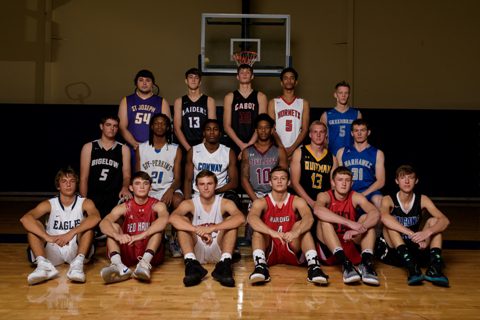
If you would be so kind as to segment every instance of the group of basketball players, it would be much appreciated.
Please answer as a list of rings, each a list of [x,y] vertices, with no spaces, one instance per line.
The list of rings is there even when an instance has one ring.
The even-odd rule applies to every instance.
[[[106,236],[107,251],[111,264],[100,271],[105,284],[133,278],[150,282],[152,267],[163,262],[166,226],[171,223],[171,244],[178,242],[185,261],[184,286],[198,285],[208,272],[201,264],[216,263],[211,277],[228,287],[235,286],[232,266],[238,228],[246,223],[246,239],[252,246],[254,270],[249,279],[253,285],[270,281],[269,267],[276,264],[307,265],[307,281],[327,285],[329,277],[321,270],[321,265],[341,264],[344,283],[362,282],[371,285],[380,285],[374,266],[374,255],[386,263],[406,267],[408,285],[419,285],[425,280],[441,286],[449,286],[448,278],[443,274],[442,233],[450,222],[427,196],[413,192],[418,179],[413,168],[407,165],[398,167],[395,180],[400,191],[384,197],[379,190],[385,185],[384,153],[368,144],[369,126],[358,110],[348,105],[351,86],[345,82],[337,83],[334,93],[336,106],[311,123],[309,102],[294,95],[299,75],[293,68],[285,68],[280,75],[282,96],[268,101],[266,95],[252,88],[253,68],[247,64],[238,66],[237,75],[239,88],[225,96],[223,110],[223,127],[217,119],[215,101],[201,92],[201,73],[195,67],[186,71],[185,77],[188,93],[174,102],[173,131],[168,101],[154,93],[155,77],[148,69],[139,71],[134,80],[136,91],[121,100],[118,116],[105,117],[100,123],[101,137],[84,145],[81,152],[80,177],[70,168],[60,170],[54,180],[60,195],[42,202],[23,216],[21,221],[28,233],[30,259],[37,267],[28,277],[28,284],[36,284],[56,277],[58,272],[55,266],[65,262],[71,264],[66,276],[73,282],[86,282],[83,266],[94,254],[95,233]],[[247,212],[243,212],[238,192],[245,193],[251,201]],[[127,145],[115,140],[119,129]],[[46,225],[39,222],[42,216],[48,216]],[[419,266],[428,267],[424,275]],[[180,145],[171,141],[173,134]]]

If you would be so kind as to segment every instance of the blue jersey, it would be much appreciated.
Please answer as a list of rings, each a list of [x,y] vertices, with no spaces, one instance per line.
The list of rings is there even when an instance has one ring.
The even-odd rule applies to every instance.
[[[152,115],[157,114],[162,112],[162,97],[154,95],[146,99],[142,99],[135,93],[126,97],[127,102],[128,130],[139,143],[146,142],[149,138],[149,125]]]
[[[361,193],[374,183],[376,181],[375,172],[376,160],[378,149],[372,146],[368,146],[367,148],[360,152],[356,150],[353,146],[349,147],[345,147],[343,154],[341,159],[339,159],[345,167],[349,168],[352,172],[353,176],[353,184],[352,189],[357,192]]]
[[[359,115],[359,111],[357,109],[350,107],[346,112],[342,113],[337,110],[333,108],[327,111],[327,124],[329,140],[329,150],[335,155],[340,148],[352,145],[351,126],[352,122],[357,119]]]

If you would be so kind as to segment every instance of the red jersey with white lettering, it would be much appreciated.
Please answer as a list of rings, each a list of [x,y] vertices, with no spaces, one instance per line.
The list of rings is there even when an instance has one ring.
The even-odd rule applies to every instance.
[[[126,210],[124,217],[124,222],[122,228],[123,234],[135,235],[140,234],[145,231],[150,227],[151,223],[155,221],[158,217],[157,213],[153,210],[153,206],[158,202],[158,200],[149,196],[147,202],[144,204],[137,204],[133,198],[125,202]],[[121,253],[122,261],[125,265],[130,266],[135,265],[138,261],[138,257],[143,256],[147,246],[149,238],[144,238],[146,239],[136,241],[131,245],[125,244],[121,246]],[[153,265],[158,265],[163,261],[164,253],[164,247],[162,242],[159,247],[151,263]]]
[[[290,231],[297,220],[297,215],[293,207],[293,201],[296,196],[289,194],[283,203],[276,203],[273,198],[271,192],[265,197],[267,204],[267,209],[262,216],[262,220],[267,226],[276,231],[285,233]],[[301,255],[297,255],[293,250],[288,243],[282,244],[280,239],[272,239],[267,255],[267,261],[268,265],[282,264],[297,265],[301,265],[304,261]]]

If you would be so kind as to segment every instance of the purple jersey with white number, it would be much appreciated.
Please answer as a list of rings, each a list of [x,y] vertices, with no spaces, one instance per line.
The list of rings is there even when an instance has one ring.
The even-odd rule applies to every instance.
[[[135,139],[137,141],[141,143],[147,141],[149,137],[149,123],[152,115],[157,114],[162,112],[162,97],[154,95],[146,99],[142,99],[135,93],[126,97],[127,103],[128,129]]]

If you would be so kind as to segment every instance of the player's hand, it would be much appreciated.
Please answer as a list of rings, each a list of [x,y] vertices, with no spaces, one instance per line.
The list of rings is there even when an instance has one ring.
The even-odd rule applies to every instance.
[[[207,245],[211,245],[213,241],[213,238],[211,234],[206,234],[201,237],[201,238],[203,242]]]
[[[296,232],[292,231],[288,231],[290,232],[283,233],[283,238],[286,242],[290,242],[297,238],[298,238],[299,235]]]
[[[66,245],[72,240],[74,235],[72,233],[68,232],[67,233],[60,235],[54,236],[54,243],[55,243],[61,247],[62,247]]]
[[[122,187],[122,188],[119,194],[119,198],[125,200],[123,201],[130,200],[132,198],[132,194],[131,193],[128,189],[127,187]]]
[[[345,232],[343,236],[343,240],[348,241],[352,240],[354,237],[360,234],[362,234],[358,231],[350,229]]]
[[[171,205],[173,199],[174,191],[173,189],[169,188],[165,191],[165,192],[161,199],[159,200],[162,202],[168,207]]]
[[[349,221],[348,225],[347,225],[349,228],[358,232],[358,234],[361,234],[367,231],[367,228],[361,223],[353,221]]]
[[[422,242],[418,243],[419,247],[421,250],[426,249],[428,245],[426,241],[420,241]]]
[[[427,239],[431,236],[431,232],[427,230],[423,230],[415,233],[410,237],[411,240],[416,243],[419,244]]]
[[[128,234],[118,234],[114,236],[114,239],[121,244],[129,244],[131,242],[132,236],[131,236]]]
[[[140,233],[142,234],[137,234],[129,237],[131,237],[131,238],[129,242],[128,241],[128,245],[133,245],[134,242],[145,239],[145,233]]]
[[[284,235],[283,233],[272,230],[271,229],[270,236],[272,239],[274,239],[272,238],[279,239],[283,245],[284,243],[285,245]]]
[[[212,232],[214,232],[214,226],[198,226],[195,228],[195,232],[198,236],[202,237],[206,235],[211,235]]]

